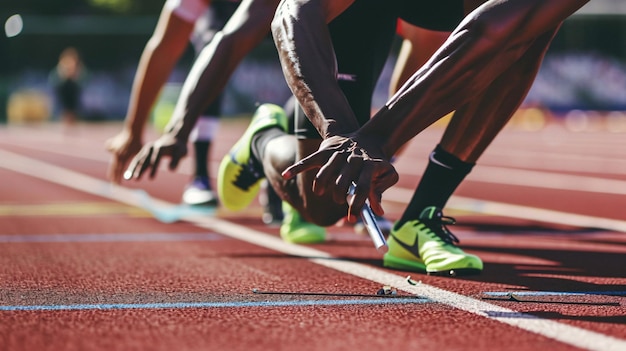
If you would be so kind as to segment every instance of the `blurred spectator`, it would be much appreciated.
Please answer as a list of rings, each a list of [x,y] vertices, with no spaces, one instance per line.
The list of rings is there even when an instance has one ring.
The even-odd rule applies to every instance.
[[[80,56],[77,50],[72,47],[68,47],[61,52],[57,65],[50,74],[49,81],[53,89],[56,101],[60,109],[60,117],[63,122],[69,125],[74,124],[80,118],[79,114],[81,106],[82,92],[82,88],[85,72]]]
[[[621,61],[591,52],[570,52],[566,53],[548,55],[544,61],[540,72],[527,98],[528,103],[538,103],[556,110],[582,109],[587,110],[621,110],[626,109],[626,65]]]

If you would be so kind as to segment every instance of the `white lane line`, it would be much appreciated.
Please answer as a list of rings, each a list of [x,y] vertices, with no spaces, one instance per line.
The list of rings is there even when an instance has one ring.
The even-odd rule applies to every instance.
[[[568,171],[575,172],[611,174],[626,175],[626,158],[614,158],[598,156],[550,152],[544,152],[520,150],[512,150],[508,147],[503,150],[495,149],[489,149],[481,160],[480,167],[490,164],[498,165],[502,167],[525,168],[546,170],[560,172]]]
[[[396,287],[401,290],[471,313],[494,320],[583,349],[603,351],[619,351],[626,350],[626,340],[545,319],[496,305],[424,284],[414,286],[407,283],[406,278],[377,268],[354,262],[342,260],[332,257],[329,253],[303,246],[288,244],[277,237],[217,218],[202,216],[191,216],[184,219],[203,228],[215,231],[224,235],[289,255],[302,257],[325,267],[382,284]],[[76,189],[124,203],[140,206],[142,201],[131,190],[112,185],[104,181],[84,175],[43,162],[0,150],[1,167]],[[172,205],[163,201],[159,202],[165,205]]]
[[[549,223],[553,223],[584,228],[590,228],[621,232],[626,232],[626,221],[620,220],[588,216],[564,212],[496,202],[479,200],[461,197],[453,197],[450,201],[450,207],[468,211],[514,218],[524,219]]]
[[[490,148],[484,156],[485,162],[479,164],[469,175],[467,181],[524,186],[539,188],[626,195],[626,181],[592,176],[573,175],[562,173],[566,171],[590,173],[589,172],[626,175],[626,159],[621,159],[593,156],[583,156],[574,154],[521,151],[506,145],[506,157],[502,156],[503,151],[498,148]],[[101,162],[109,162],[110,154],[100,153],[95,153],[89,150],[77,149],[73,147],[85,141],[81,139],[62,139],[55,137],[53,139],[63,143],[52,149],[43,149],[39,146],[21,141],[20,147],[34,150],[38,150]],[[412,169],[425,167],[427,158],[411,164]],[[191,171],[188,167],[180,167],[177,171],[182,174],[189,175]],[[487,164],[492,155],[498,159],[499,166]],[[529,167],[538,170],[526,170],[522,167]],[[162,165],[162,170],[166,169],[167,165]],[[212,166],[218,164],[212,161]],[[183,160],[182,166],[187,162]]]
[[[502,184],[533,187],[539,188],[567,190],[622,195],[626,195],[626,181],[596,177],[582,176],[566,174],[558,174],[549,172],[525,170],[481,165],[472,173],[467,177],[467,180],[478,181],[497,184]]]
[[[131,189],[119,186],[53,165],[6,151],[0,150],[1,167],[61,184],[89,193],[119,200],[121,198],[126,200],[121,202],[151,211],[160,221],[171,222],[162,218],[161,214],[179,214],[178,206],[156,199],[150,199],[148,194],[144,191]],[[626,221],[588,216],[518,205],[453,196],[450,200],[448,206],[450,208],[480,213],[516,218],[590,228],[603,229],[622,232],[626,232]],[[385,194],[385,199],[392,199],[397,202],[408,203],[412,194],[412,190],[406,188],[392,187]],[[185,213],[185,218],[203,216],[203,214],[194,215]],[[71,185],[66,179],[74,178]],[[41,168],[47,168],[49,172],[42,172]],[[68,172],[73,175],[68,177]],[[16,166],[10,167],[11,163]]]
[[[614,194],[626,194],[626,181],[606,179],[594,177],[578,176],[537,171],[515,170],[500,167],[486,166],[481,166],[468,176],[468,180],[478,182],[495,183],[542,188]],[[619,220],[581,215],[563,212],[462,197],[452,196],[447,206],[448,208],[516,218],[588,228],[594,228],[622,232],[626,232],[626,220]],[[129,204],[147,209],[159,220],[166,223],[176,221],[181,215],[180,208],[173,207],[172,204],[156,203],[152,202],[153,206],[149,208],[145,205],[146,201],[146,193],[140,190],[132,190],[136,199],[143,199],[144,205],[138,205],[136,200]],[[385,194],[385,199],[401,203],[408,203],[414,189],[392,187]],[[119,189],[106,184],[114,191],[129,192],[127,188]],[[76,157],[76,154],[69,155],[61,151],[59,154]],[[94,160],[93,156],[84,155],[84,158]],[[98,184],[100,188],[104,185]]]
[[[582,215],[565,212],[504,203],[492,201],[487,201],[457,196],[452,196],[446,207],[446,208],[499,216],[566,225],[587,228],[591,228],[622,232],[626,232],[626,221]],[[413,191],[406,188],[392,187],[385,192],[383,199],[401,203],[407,203],[412,195]]]
[[[622,180],[591,176],[566,174],[563,169],[554,170],[547,167],[540,167],[548,171],[540,170],[528,170],[517,168],[494,166],[489,166],[484,164],[480,164],[467,176],[466,181],[478,182],[492,184],[503,184],[515,186],[524,186],[543,189],[575,191],[579,192],[624,195],[626,194],[626,180]],[[401,172],[409,172],[418,169],[425,169],[427,163],[423,161],[416,161],[409,166],[405,165],[398,167]],[[626,174],[615,171],[614,174]]]
[[[129,242],[173,242],[196,241],[216,241],[224,238],[224,236],[214,233],[147,233],[143,234],[135,233],[120,234],[114,233],[102,233],[100,234],[42,234],[20,235],[0,235],[0,243],[79,243],[83,242],[88,243],[97,243],[110,242],[114,243]]]

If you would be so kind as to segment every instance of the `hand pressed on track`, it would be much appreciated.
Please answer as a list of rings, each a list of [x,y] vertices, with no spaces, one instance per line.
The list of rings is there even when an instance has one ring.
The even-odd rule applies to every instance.
[[[353,181],[356,185],[355,195],[350,198],[348,217],[358,218],[361,209],[368,198],[372,209],[377,215],[383,215],[384,211],[381,205],[382,193],[398,181],[398,175],[395,169],[385,157],[380,147],[373,141],[363,137],[359,138],[355,135],[349,136],[336,136],[330,137],[322,142],[318,150],[290,167],[283,172],[283,177],[287,179],[294,177],[299,173],[313,169],[319,169],[311,188],[315,194],[320,196],[329,193],[336,203],[343,204],[347,202],[347,194]]]
[[[169,170],[175,170],[181,159],[187,155],[187,147],[186,143],[169,134],[163,134],[160,138],[153,142],[146,144],[133,159],[124,174],[124,178],[128,180],[133,178],[139,180],[147,170],[151,170],[149,174],[150,179],[154,178],[159,167],[161,159],[165,156],[170,157]]]
[[[141,149],[143,144],[140,138],[133,137],[129,131],[124,130],[113,137],[107,140],[105,144],[106,150],[110,152],[112,156],[107,173],[108,178],[113,182],[120,185],[125,170],[131,160]]]

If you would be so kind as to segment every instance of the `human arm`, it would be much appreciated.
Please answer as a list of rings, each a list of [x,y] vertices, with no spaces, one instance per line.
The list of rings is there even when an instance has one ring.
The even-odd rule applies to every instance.
[[[326,138],[355,131],[359,125],[353,112],[337,82],[337,64],[327,24],[352,4],[352,0],[287,0],[280,3],[272,24],[272,32],[287,83],[306,114],[322,137]]]
[[[165,129],[164,133],[156,142],[147,144],[131,162],[124,178],[134,178],[139,179],[146,170],[150,169],[151,178],[155,175],[158,168],[158,161],[163,156],[170,156],[170,169],[175,169],[181,158],[185,156],[187,150],[184,146],[187,142],[189,135],[202,111],[220,95],[232,74],[244,57],[266,37],[270,29],[270,24],[279,0],[244,0],[240,5],[221,31],[217,33],[211,41],[201,52],[195,61],[184,83],[172,116]]]
[[[317,155],[318,160],[312,168],[320,168],[326,162],[337,162],[337,167],[346,162],[360,163],[365,162],[375,162],[378,166],[375,174],[396,174],[392,166],[371,149],[366,153],[363,148],[355,148],[352,140],[347,136],[358,128],[359,124],[352,109],[338,84],[336,60],[327,24],[352,4],[352,1],[318,1],[289,0],[281,2],[272,25],[272,31],[286,79],[289,86],[309,119],[323,138],[322,147],[326,152]],[[311,186],[314,193],[322,197],[329,189],[323,184],[333,181],[343,191],[331,192],[334,201],[341,204],[346,202],[346,194],[353,180],[362,193],[370,183],[360,184],[358,174],[348,174],[341,178],[333,179],[333,175],[320,171]],[[372,201],[372,207],[377,214],[382,214],[378,199]],[[282,175],[286,178],[294,177],[300,171],[287,172]],[[393,179],[392,175],[384,179]]]
[[[402,145],[435,121],[450,112],[464,105],[484,92],[494,80],[518,60],[538,37],[551,30],[585,4],[589,0],[563,0],[547,2],[540,0],[490,0],[465,18],[444,44],[422,68],[417,71],[387,103],[385,107],[358,132],[363,137],[369,137],[377,139],[387,155],[392,154]]]
[[[108,151],[112,153],[112,159],[109,166],[108,176],[114,183],[120,183],[124,170],[131,159],[142,147],[143,132],[151,110],[163,86],[169,77],[175,65],[187,47],[189,37],[193,29],[194,23],[177,16],[172,7],[164,6],[152,36],[147,43],[142,53],[135,75],[131,90],[131,94],[123,128],[117,135],[107,140],[106,145]]]
[[[270,23],[279,0],[244,0],[238,7],[223,29],[215,35],[210,44],[203,49],[194,63],[185,81],[172,116],[166,128],[166,132],[172,134],[179,140],[187,140],[189,135],[202,111],[221,94],[231,75],[246,55],[260,43],[269,33]]]
[[[585,4],[587,0],[563,0],[548,2],[540,0],[491,0],[469,15],[457,28],[445,43],[425,65],[417,71],[373,118],[355,133],[348,135],[343,147],[333,149],[323,143],[319,150],[287,170],[284,175],[290,177],[300,172],[314,168],[320,168],[316,179],[325,180],[320,188],[338,194],[346,193],[342,178],[358,176],[359,184],[364,184],[361,191],[358,185],[352,211],[359,210],[367,197],[374,203],[391,182],[388,178],[398,176],[390,172],[380,172],[380,161],[372,163],[372,159],[387,160],[405,143],[439,118],[472,100],[487,89],[493,81],[522,55],[538,36],[552,29],[559,23]],[[347,162],[352,155],[347,152],[346,146],[356,149],[362,149],[365,154],[376,155],[360,162]]]

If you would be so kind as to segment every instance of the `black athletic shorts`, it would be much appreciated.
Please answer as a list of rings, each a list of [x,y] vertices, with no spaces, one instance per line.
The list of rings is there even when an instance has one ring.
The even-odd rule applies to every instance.
[[[449,32],[455,29],[464,17],[464,0],[387,0],[385,3],[391,6],[395,5],[396,15],[403,20],[421,28],[438,31],[444,31]]]
[[[371,100],[378,79],[383,69],[395,37],[397,21],[400,18],[412,24],[426,29],[442,31],[451,31],[460,23],[464,16],[463,0],[388,0],[384,1],[364,0],[356,0],[354,4],[329,24],[329,28],[337,60],[339,74],[338,79],[341,88],[361,125],[371,118]],[[295,134],[300,138],[320,138],[319,133],[304,114],[301,108],[297,108],[295,115]]]

